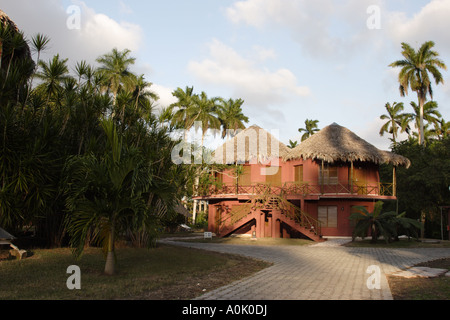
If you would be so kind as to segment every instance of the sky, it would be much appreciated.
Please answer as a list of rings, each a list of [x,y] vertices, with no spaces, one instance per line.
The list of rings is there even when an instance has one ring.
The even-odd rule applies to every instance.
[[[172,93],[175,89],[193,86],[196,93],[206,92],[209,97],[244,99],[243,111],[250,119],[248,126],[255,124],[277,135],[283,143],[288,144],[290,140],[300,140],[299,128],[303,128],[306,119],[319,120],[319,129],[334,122],[348,128],[380,149],[389,150],[389,135],[379,136],[386,103],[404,102],[406,112],[412,112],[410,101],[417,101],[417,96],[413,91],[406,97],[399,96],[397,70],[387,65],[401,58],[401,43],[406,42],[417,49],[424,41],[433,40],[442,60],[450,67],[450,39],[447,33],[450,28],[450,0],[215,0],[167,0],[163,1],[123,0],[0,0],[0,8],[13,20],[29,39],[38,32],[51,37],[50,47],[42,57],[49,60],[55,53],[68,60],[72,69],[78,61],[85,60],[95,66],[97,57],[110,51],[114,48],[131,50],[136,62],[132,69],[154,85],[150,88],[160,96],[159,107],[164,107],[175,101]],[[450,120],[450,79],[448,71],[442,70],[445,83],[434,87],[434,98],[444,119]],[[222,142],[219,138],[209,137],[206,144],[213,148]]]

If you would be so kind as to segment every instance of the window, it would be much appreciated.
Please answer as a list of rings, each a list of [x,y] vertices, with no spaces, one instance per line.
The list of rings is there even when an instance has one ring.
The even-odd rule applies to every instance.
[[[318,209],[318,219],[321,223],[323,228],[324,227],[328,227],[337,228],[337,206],[319,206]]]
[[[280,186],[282,185],[281,178],[281,171],[282,173],[281,167],[279,167],[276,169],[276,167],[272,167],[268,166],[270,167],[266,167],[266,183],[267,183],[273,186]],[[276,170],[276,173],[274,173],[275,171]]]
[[[294,181],[299,183],[303,182],[303,165],[296,165],[298,166],[294,166]]]
[[[331,166],[328,164],[324,164],[322,173],[322,166],[319,166],[319,183],[325,185],[334,185],[338,184],[338,171],[336,166]],[[323,182],[322,180],[323,177]]]

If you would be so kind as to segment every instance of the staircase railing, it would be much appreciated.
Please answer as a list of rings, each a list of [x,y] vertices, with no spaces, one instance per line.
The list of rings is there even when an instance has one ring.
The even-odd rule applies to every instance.
[[[293,209],[291,210],[284,210],[283,213],[289,218],[293,220],[302,227],[312,232],[317,235],[321,236],[322,234],[322,230],[321,221],[318,220],[312,217],[312,216],[305,212],[300,209]]]

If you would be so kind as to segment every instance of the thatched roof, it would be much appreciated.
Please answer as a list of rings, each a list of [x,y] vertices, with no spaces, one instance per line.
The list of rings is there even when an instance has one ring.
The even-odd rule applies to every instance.
[[[4,25],[9,25],[10,28],[15,31],[18,32],[19,30],[16,24],[11,20],[7,14],[0,9],[0,23]]]
[[[16,24],[10,18],[5,12],[0,9],[0,25],[7,26],[8,26],[13,34],[21,32]],[[17,59],[28,59],[32,61],[31,51],[28,45],[29,44],[24,43],[26,44],[20,49],[15,51],[14,57]],[[6,51],[4,46],[2,54],[4,55],[7,54],[7,49]],[[5,68],[7,64],[3,64],[3,68]],[[5,58],[3,55],[3,59]]]
[[[256,125],[253,125],[243,130],[238,130],[239,133],[214,151],[213,156],[213,162],[221,164],[244,163],[246,162],[257,163],[265,163],[273,159],[281,158],[284,160],[289,154],[289,150],[287,146],[281,142],[270,133]]]
[[[297,159],[301,158],[305,159],[322,160],[331,163],[339,161],[349,162],[356,161],[370,162],[378,164],[388,163],[397,166],[404,166],[408,168],[410,165],[410,160],[404,157],[388,151],[381,150],[364,140],[348,129],[337,124],[333,123],[305,140],[299,145],[291,150],[289,159]]]

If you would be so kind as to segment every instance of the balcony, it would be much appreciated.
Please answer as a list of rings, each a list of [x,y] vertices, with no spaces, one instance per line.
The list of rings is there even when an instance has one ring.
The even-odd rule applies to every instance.
[[[273,194],[278,196],[293,197],[291,198],[313,196],[322,197],[355,197],[374,198],[385,197],[383,198],[395,197],[395,183],[367,183],[363,184],[355,181],[351,181],[341,182],[343,181],[332,184],[321,184],[305,182],[287,182],[280,186],[276,186],[261,183],[243,186],[239,185],[227,185],[225,184],[217,186],[198,186],[194,193],[197,197],[210,198],[217,198],[235,196],[248,196],[264,194]]]

